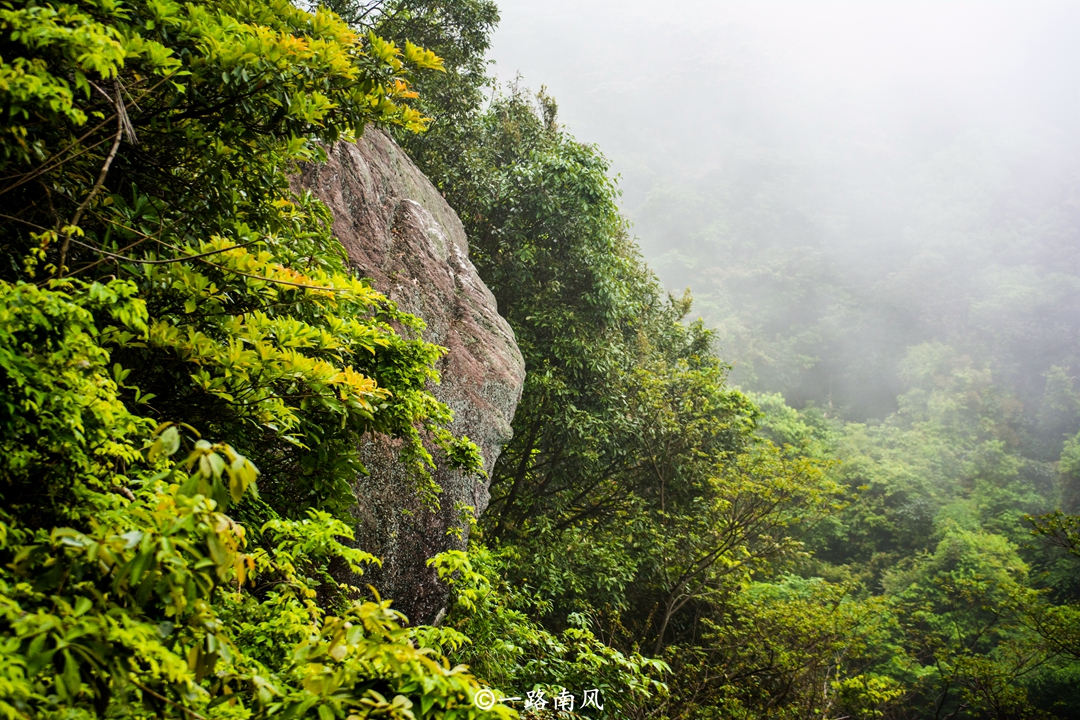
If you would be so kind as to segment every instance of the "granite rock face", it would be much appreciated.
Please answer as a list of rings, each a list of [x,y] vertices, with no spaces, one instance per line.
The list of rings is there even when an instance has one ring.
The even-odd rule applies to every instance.
[[[502,446],[510,439],[512,420],[525,377],[524,363],[508,323],[498,314],[495,298],[481,280],[468,257],[467,238],[459,218],[425,176],[387,135],[370,126],[358,143],[337,143],[325,164],[306,167],[293,184],[310,189],[333,211],[333,231],[346,249],[351,264],[404,310],[419,316],[427,323],[424,340],[449,348],[438,368],[443,381],[431,390],[454,411],[453,433],[470,437],[480,448],[489,474]],[[485,479],[441,466],[433,474],[441,489],[439,513],[428,512],[416,498],[414,481],[405,475],[389,442],[376,440],[364,444],[363,456],[371,475],[356,479],[357,536],[363,548],[383,558],[383,567],[352,580],[361,585],[371,583],[415,624],[437,622],[446,604],[446,590],[425,562],[436,553],[451,548],[464,548],[464,539],[451,536],[447,531],[462,525],[459,508],[465,504],[482,513],[489,501]]]

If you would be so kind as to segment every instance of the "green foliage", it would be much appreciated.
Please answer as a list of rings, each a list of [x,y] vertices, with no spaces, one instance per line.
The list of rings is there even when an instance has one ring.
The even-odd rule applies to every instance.
[[[328,12],[307,13],[288,3],[80,2],[64,6],[32,0],[0,4],[0,136],[0,233],[4,262],[0,270],[0,580],[0,715],[12,718],[509,717],[510,711],[481,712],[471,701],[479,686],[466,669],[421,646],[387,600],[364,601],[360,590],[337,582],[337,567],[359,572],[378,559],[353,546],[347,512],[361,435],[371,432],[395,437],[420,492],[437,501],[427,472],[436,450],[469,472],[481,464],[475,446],[445,431],[452,414],[428,390],[441,349],[413,338],[423,326],[351,274],[330,231],[326,208],[287,184],[297,162],[320,159],[323,143],[356,136],[370,121],[421,130],[427,121],[409,102],[408,68],[442,68],[433,52],[354,32]]]
[[[4,657],[8,683],[0,702],[5,717],[293,717],[311,713],[321,717],[414,717],[414,707],[429,717],[481,717],[470,701],[477,688],[470,675],[415,647],[387,602],[348,601],[352,591],[333,582],[325,570],[336,557],[358,570],[375,558],[340,543],[352,533],[347,525],[316,511],[305,521],[273,521],[262,528],[265,543],[248,553],[245,529],[224,514],[230,496],[215,502],[213,486],[253,474],[250,464],[229,447],[205,443],[178,465],[162,457],[151,467],[132,467],[133,499],[99,493],[85,531],[62,527],[32,531],[5,516],[2,528],[5,569],[0,575],[3,597]],[[339,595],[331,610],[315,601],[327,582]],[[175,446],[166,440],[160,457]]]
[[[1072,587],[1077,565],[1069,556],[1076,518],[1057,512],[1033,518],[1036,533],[1048,541],[1045,548],[1032,545],[1024,510],[1050,507],[1052,498],[1031,488],[1030,466],[1017,456],[1017,444],[1010,441],[1014,406],[991,385],[989,373],[972,371],[968,358],[958,358],[943,346],[927,346],[909,356],[908,380],[913,386],[900,400],[901,412],[878,425],[820,423],[820,412],[797,413],[779,402],[768,403],[762,425],[772,432],[814,437],[806,446],[831,448],[842,461],[833,473],[854,492],[854,502],[840,514],[819,526],[807,540],[814,552],[805,569],[836,579],[859,579],[890,602],[901,631],[889,635],[897,657],[884,674],[905,686],[916,717],[1066,717],[1077,698],[1068,680],[1076,670],[1077,617]]]
[[[1060,504],[1062,509],[1072,512],[1080,511],[1080,433],[1065,441],[1058,464],[1059,480]]]
[[[767,717],[789,718],[842,716],[881,717],[903,694],[903,685],[894,678],[897,649],[892,643],[897,620],[887,602],[880,598],[859,599],[855,587],[787,576],[774,583],[752,583],[735,598],[730,613],[721,622],[705,621],[701,641],[670,653],[677,672],[687,677],[678,687],[684,698],[673,697],[669,702],[671,718],[756,717],[759,708],[768,707]]]
[[[457,164],[446,148],[468,148],[474,137],[476,118],[475,109],[486,100],[486,91],[492,84],[488,77],[486,55],[490,45],[490,34],[499,21],[498,9],[492,0],[387,0],[381,4],[381,12],[373,23],[379,36],[401,41],[409,39],[433,50],[443,59],[447,73],[427,74],[416,79],[416,86],[420,93],[417,106],[432,121],[424,134],[394,132],[395,138],[427,171],[442,192],[452,192],[457,183],[453,178]],[[340,4],[355,7],[355,0],[332,0],[330,7]]]
[[[669,623],[680,610],[693,604],[719,601],[736,588],[747,585],[755,575],[767,573],[769,566],[799,550],[800,544],[790,536],[796,526],[811,523],[830,510],[837,488],[824,478],[820,468],[805,458],[787,458],[769,445],[739,455],[704,477],[703,486],[694,488],[681,499],[674,491],[661,505],[655,519],[652,585],[658,590],[654,653],[662,651]]]
[[[70,20],[128,40],[98,73],[113,86],[71,94],[67,122],[50,109],[23,126],[13,116],[9,131],[25,137],[27,151],[9,163],[11,171],[28,164],[0,192],[27,209],[5,219],[9,252],[24,250],[26,278],[40,274],[88,276],[113,270],[136,281],[150,314],[146,338],[120,331],[105,338],[127,379],[160,419],[183,419],[213,435],[233,437],[265,471],[268,496],[282,513],[312,505],[340,510],[350,499],[347,479],[359,469],[353,437],[371,430],[404,438],[404,458],[418,470],[431,461],[417,428],[433,432],[450,417],[424,389],[439,350],[401,337],[389,323],[415,332],[421,326],[347,273],[332,247],[326,213],[309,197],[290,194],[285,175],[294,162],[319,158],[319,143],[358,133],[369,120],[422,128],[424,117],[402,102],[414,95],[403,76],[406,61],[418,67],[440,67],[437,57],[410,45],[404,52],[374,36],[360,37],[326,13],[309,15],[285,3],[261,9],[221,7],[219,17],[200,7],[149,6],[114,12],[95,24],[91,13]],[[311,479],[303,497],[289,497],[278,477],[298,474]],[[11,43],[30,37],[15,20],[29,16],[32,6],[8,19]],[[69,36],[24,43],[23,53],[74,42]],[[44,54],[34,65],[43,69],[67,56]],[[56,148],[34,165],[29,147]],[[49,75],[58,87],[68,82],[56,70]],[[85,132],[90,116],[102,120]]]
[[[209,717],[291,716],[311,710],[323,717],[383,715],[406,718],[413,703],[441,709],[471,708],[472,679],[413,648],[387,604],[349,601],[355,592],[334,583],[325,569],[337,557],[358,570],[375,558],[340,543],[352,533],[347,525],[315,510],[305,521],[271,520],[260,530],[265,543],[248,553],[245,528],[223,513],[255,488],[256,468],[233,448],[198,440],[182,463],[171,460],[183,440],[176,425],[162,426],[151,444],[141,445],[153,426],[124,407],[90,310],[106,302],[109,317],[145,335],[145,311],[129,281],[114,280],[107,286],[66,282],[68,293],[4,283],[5,330],[0,350],[9,390],[5,394],[5,497],[36,498],[36,504],[6,503],[0,526],[3,647],[6,680],[0,706],[6,717],[182,717],[195,711]],[[335,592],[337,615],[314,601],[327,584]]]
[[[1042,666],[1053,660],[1054,652],[1023,621],[1025,615],[1038,611],[1040,599],[1025,586],[1028,569],[1016,552],[1016,548],[1003,537],[958,529],[948,529],[932,555],[916,558],[909,566],[888,575],[885,584],[901,603],[909,644],[926,666],[920,680],[923,687],[918,700],[926,704],[927,712],[983,712],[995,717],[1036,717],[1040,714],[1029,704],[1027,682]]]
[[[124,487],[123,468],[141,458],[135,444],[154,429],[153,421],[133,415],[117,396],[118,386],[109,367],[109,354],[99,343],[102,333],[94,321],[93,310],[103,311],[111,321],[137,332],[146,332],[146,305],[136,296],[136,287],[128,281],[114,280],[104,283],[67,283],[67,293],[23,284],[0,283],[0,362],[5,388],[0,419],[3,425],[1,470],[6,511],[44,528],[55,522],[84,520],[81,508],[86,493],[96,494]]]
[[[777,447],[755,435],[759,412],[746,396],[726,386],[727,367],[712,351],[713,336],[699,323],[685,323],[692,300],[665,297],[626,233],[605,159],[558,128],[554,100],[515,89],[475,117],[467,153],[447,146],[437,162],[426,165],[462,218],[470,235],[470,254],[514,329],[529,371],[513,435],[492,472],[491,506],[480,522],[488,547],[474,545],[468,556],[442,559],[443,574],[453,582],[457,604],[446,620],[458,634],[431,638],[510,696],[532,688],[595,687],[604,688],[608,717],[723,717],[741,701],[730,685],[717,690],[708,678],[754,664],[711,649],[738,640],[744,626],[784,617],[780,601],[765,593],[757,603],[744,603],[745,591],[801,557],[800,536],[841,505],[841,487],[824,473],[827,462],[807,459],[798,449]],[[864,672],[846,659],[826,673],[850,707],[882,708],[897,696],[897,682]],[[819,683],[819,672],[790,672],[797,698],[806,698]],[[764,692],[738,706],[749,716],[769,711]],[[813,641],[804,636],[792,641],[792,654]],[[789,700],[792,714],[802,700]]]
[[[913,347],[903,367],[908,390],[898,398],[900,410],[880,423],[843,423],[827,420],[824,427],[806,424],[818,452],[834,453],[841,461],[836,478],[859,496],[859,502],[819,532],[814,545],[820,559],[856,572],[877,589],[883,571],[898,560],[931,550],[950,524],[1004,535],[1020,545],[1028,538],[1024,514],[1048,511],[1052,504],[1052,486],[1039,487],[1032,481],[1049,474],[1046,465],[1020,456],[1018,403],[995,387],[990,370],[974,367],[971,359],[942,344]],[[805,413],[813,424],[821,414]]]
[[[551,631],[535,620],[548,612],[550,603],[536,587],[504,579],[523,558],[512,546],[495,551],[474,542],[467,554],[450,552],[434,559],[440,575],[450,583],[454,608],[450,615],[453,630],[469,640],[453,654],[487,683],[519,695],[531,690],[542,690],[551,698],[564,689],[580,694],[585,688],[601,690],[606,713],[613,717],[630,715],[667,689],[657,678],[668,669],[665,663],[644,657],[636,652],[624,653],[603,643],[594,624],[587,615],[572,615],[561,631]],[[448,640],[440,638],[440,647],[446,646]],[[443,633],[452,628],[440,628]]]

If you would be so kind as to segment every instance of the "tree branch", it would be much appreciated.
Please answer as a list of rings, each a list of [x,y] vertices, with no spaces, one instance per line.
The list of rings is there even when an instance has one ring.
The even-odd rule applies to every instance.
[[[117,113],[118,125],[114,140],[96,181],[90,192],[76,210],[69,226],[77,227],[88,206],[100,191],[113,161],[117,153],[125,131],[124,116],[120,109],[120,102],[117,98]],[[65,233],[56,272],[58,277],[63,277],[65,265],[72,238],[70,233]]]

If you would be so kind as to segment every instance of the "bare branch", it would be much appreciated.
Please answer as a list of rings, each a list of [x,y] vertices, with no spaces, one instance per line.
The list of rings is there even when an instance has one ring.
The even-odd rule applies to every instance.
[[[124,132],[124,124],[118,113],[118,126],[112,146],[100,171],[97,179],[91,190],[77,209],[69,225],[73,227],[77,226],[90,203],[96,196],[103,185],[108,172],[119,148]],[[72,239],[71,233],[65,233],[56,272],[58,276],[63,276],[67,256]]]

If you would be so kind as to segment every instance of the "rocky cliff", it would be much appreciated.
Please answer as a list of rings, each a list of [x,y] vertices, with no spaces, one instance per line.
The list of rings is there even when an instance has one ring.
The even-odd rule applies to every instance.
[[[330,151],[328,163],[305,168],[297,182],[315,193],[333,211],[335,233],[347,251],[351,263],[382,292],[428,324],[423,339],[449,348],[439,367],[443,381],[432,392],[455,412],[452,432],[469,436],[480,448],[489,473],[503,444],[511,437],[510,425],[524,383],[524,363],[508,323],[498,314],[495,298],[479,277],[468,257],[467,239],[460,220],[431,183],[387,135],[371,127],[358,143],[339,143]],[[356,479],[358,536],[363,547],[383,558],[383,568],[355,581],[373,584],[415,623],[436,622],[445,604],[447,593],[425,561],[434,554],[452,547],[464,548],[464,539],[447,533],[460,525],[463,505],[482,513],[489,500],[486,481],[440,465],[434,476],[441,489],[439,512],[426,511],[414,495],[414,482],[403,474],[388,443],[373,440],[364,449],[364,461],[371,475]]]

